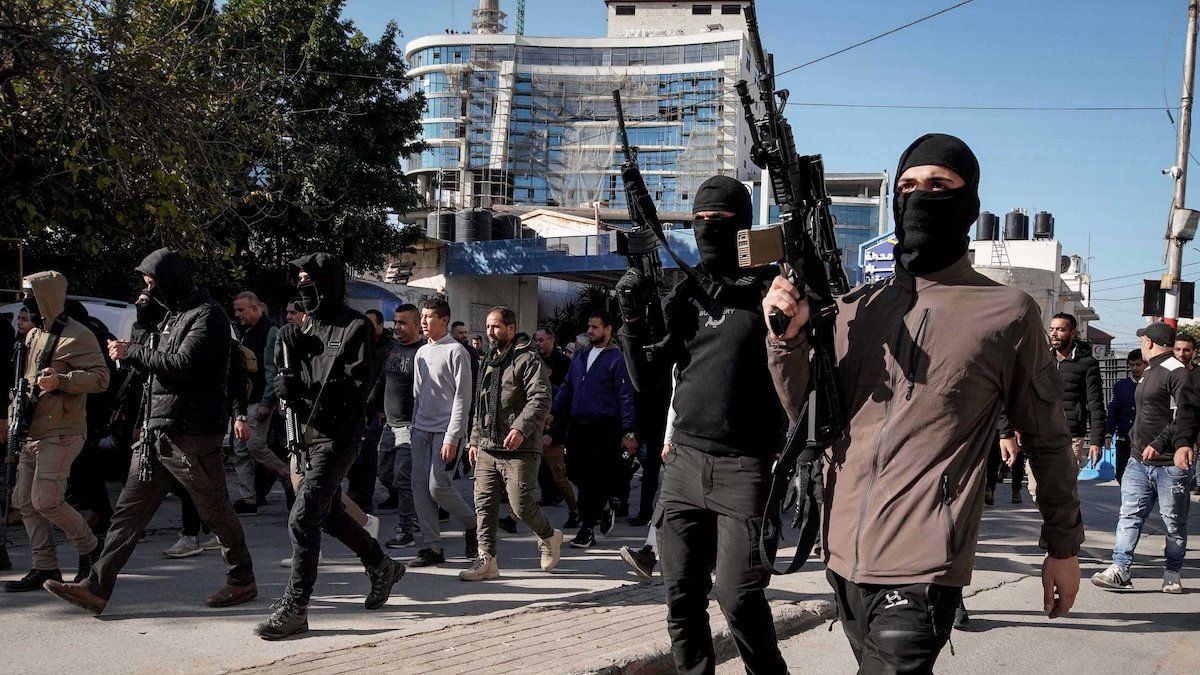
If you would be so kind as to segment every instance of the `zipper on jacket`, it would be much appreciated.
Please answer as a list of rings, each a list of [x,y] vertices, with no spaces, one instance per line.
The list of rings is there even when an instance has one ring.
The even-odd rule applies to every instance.
[[[954,477],[947,471],[941,478],[941,485],[943,512],[947,526],[948,534],[947,550],[952,563],[954,557],[957,553],[957,543],[956,527],[951,509],[951,506],[958,496]]]
[[[919,356],[921,343],[927,324],[930,312],[930,308],[926,307],[923,311],[910,351],[906,376],[907,380],[907,385],[906,400],[911,400],[915,386],[915,373]]]

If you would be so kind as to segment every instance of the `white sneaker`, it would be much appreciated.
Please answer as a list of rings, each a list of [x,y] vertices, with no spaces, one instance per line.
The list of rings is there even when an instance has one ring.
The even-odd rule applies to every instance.
[[[222,547],[218,537],[214,534],[199,542],[199,546],[204,550],[220,550]]]
[[[364,529],[370,534],[373,539],[378,540],[380,528],[380,519],[374,515],[366,514],[367,522],[364,526]]]
[[[1099,587],[1111,589],[1125,590],[1133,587],[1129,572],[1118,565],[1114,564],[1107,569],[1092,576],[1092,580],[1093,584]]]
[[[460,580],[467,581],[481,581],[499,578],[498,565],[495,557],[487,553],[480,552],[473,562],[470,568],[459,573]]]
[[[1162,588],[1162,592],[1172,594],[1181,594],[1183,591],[1179,572],[1167,570],[1164,574]]]
[[[543,571],[551,571],[557,565],[560,560],[561,554],[561,548],[564,536],[562,530],[558,529],[554,529],[551,537],[539,540],[538,545],[541,555],[540,566]]]
[[[175,544],[163,551],[163,555],[168,558],[177,559],[189,557],[203,553],[203,548],[201,548],[198,542],[198,537],[192,536],[181,535]]]

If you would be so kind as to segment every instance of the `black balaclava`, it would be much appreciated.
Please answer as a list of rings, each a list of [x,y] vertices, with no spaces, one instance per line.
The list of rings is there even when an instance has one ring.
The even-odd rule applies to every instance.
[[[168,313],[166,306],[160,301],[153,300],[149,291],[142,290],[135,302],[136,320],[137,325],[145,330],[156,330]]]
[[[938,192],[916,190],[904,195],[894,183],[893,212],[898,243],[897,260],[909,273],[919,276],[932,273],[945,268],[962,258],[968,251],[970,226],[978,217],[980,205],[978,191],[980,171],[978,161],[971,150],[961,139],[945,134],[926,134],[912,143],[901,156],[896,173],[896,184],[906,169],[914,166],[935,165],[951,169],[965,180],[964,187]]]
[[[40,328],[44,328],[44,320],[39,308],[37,301],[31,290],[27,290],[28,295],[22,299],[22,306],[27,312],[30,323],[34,326]]]
[[[703,220],[697,219],[692,222],[701,261],[706,271],[718,277],[734,278],[739,276],[737,245],[737,231],[751,228],[753,212],[752,197],[743,184],[733,178],[725,176],[713,176],[704,182],[697,191],[693,203],[693,213],[704,211],[729,211],[735,215],[729,217]]]

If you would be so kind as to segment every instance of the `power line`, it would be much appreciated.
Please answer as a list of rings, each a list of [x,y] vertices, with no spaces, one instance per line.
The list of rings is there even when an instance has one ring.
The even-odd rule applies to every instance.
[[[1124,111],[1153,111],[1170,110],[1161,106],[973,106],[902,104],[872,104],[850,103],[810,102],[789,101],[789,105],[812,107],[877,109],[945,110],[972,111],[1025,111],[1048,112],[1101,112]]]
[[[1108,281],[1127,278],[1149,274],[1156,272],[1161,271],[1161,267],[1149,270],[1105,278],[1092,280],[1092,285]],[[1196,265],[1200,265],[1200,262],[1194,262],[1183,265],[1183,267],[1190,267]]]

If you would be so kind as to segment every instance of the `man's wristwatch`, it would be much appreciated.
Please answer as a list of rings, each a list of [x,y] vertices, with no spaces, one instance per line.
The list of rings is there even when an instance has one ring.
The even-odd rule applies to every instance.
[[[248,417],[244,414],[238,414],[235,419],[240,422],[246,422]]]
[[[636,440],[636,436],[635,432],[629,432],[624,434],[624,438],[627,439],[632,440]]]

